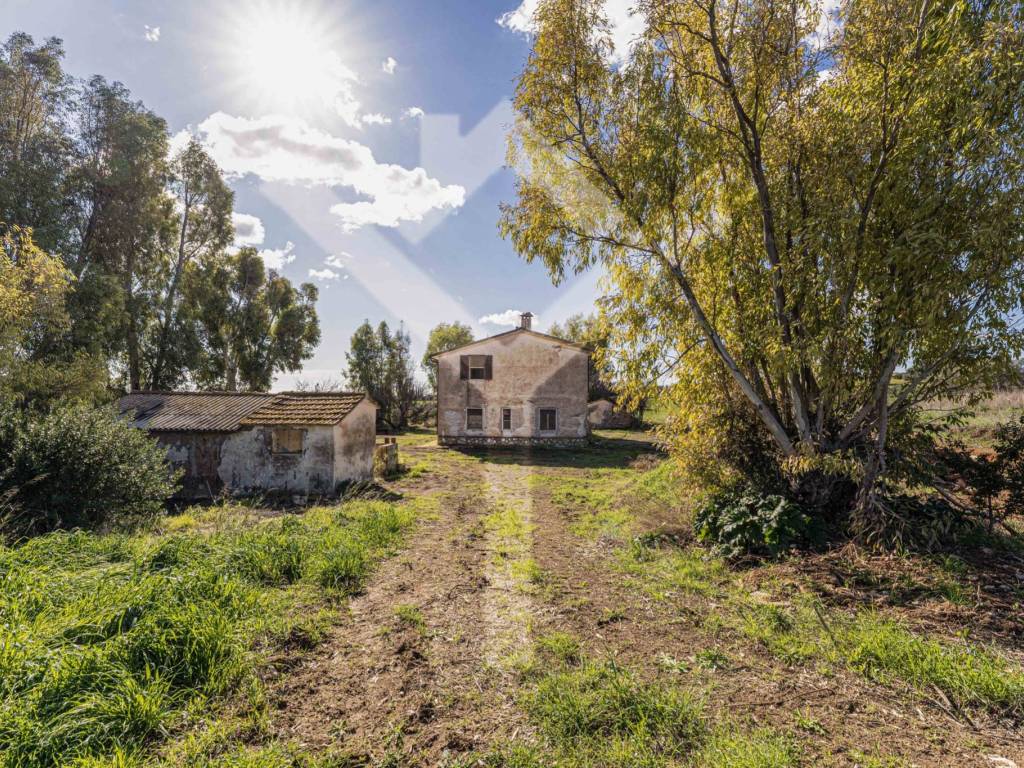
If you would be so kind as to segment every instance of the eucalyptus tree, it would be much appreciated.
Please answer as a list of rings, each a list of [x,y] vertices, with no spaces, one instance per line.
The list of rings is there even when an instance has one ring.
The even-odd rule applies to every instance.
[[[794,494],[816,509],[853,508],[855,532],[876,535],[891,514],[885,492],[900,475],[892,455],[913,456],[914,410],[928,398],[982,388],[1021,351],[1021,336],[1011,318],[1022,309],[1024,85],[1022,8],[1009,0],[845,0],[827,26],[820,6],[805,0],[640,0],[645,30],[619,65],[613,62],[608,26],[598,0],[542,0],[536,13],[537,35],[517,87],[510,157],[520,170],[516,202],[503,208],[501,228],[525,259],[543,261],[555,280],[602,262],[612,286],[606,308],[628,387],[636,397],[654,373],[672,381],[669,393],[678,406],[667,435],[683,458],[707,468],[709,455],[723,454],[736,423]]]
[[[186,327],[182,296],[182,279],[188,265],[221,253],[230,245],[233,234],[232,220],[233,194],[225,182],[217,165],[197,141],[193,139],[172,158],[169,171],[169,191],[173,198],[176,233],[174,239],[175,250],[167,261],[158,303],[158,316],[154,324],[151,342],[150,386],[154,389],[170,389],[181,381],[190,368],[195,349],[189,341],[194,335],[191,328]]]
[[[257,391],[269,391],[276,373],[297,371],[312,354],[320,338],[320,328],[315,306],[318,296],[316,286],[308,282],[296,287],[285,277],[267,269],[254,247],[246,247],[234,254],[214,254],[186,267],[186,278],[187,312],[196,325],[201,349],[190,376],[202,388]]]

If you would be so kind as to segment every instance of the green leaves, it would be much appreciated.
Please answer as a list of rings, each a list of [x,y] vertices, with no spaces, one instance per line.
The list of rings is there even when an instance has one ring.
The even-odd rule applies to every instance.
[[[667,370],[678,413],[665,432],[676,448],[706,466],[733,423],[751,413],[778,455],[854,450],[862,457],[887,453],[887,424],[932,397],[983,384],[1022,349],[1022,336],[1004,320],[1022,307],[1024,225],[1024,70],[1016,53],[1024,42],[1022,14],[1013,3],[891,6],[867,0],[843,4],[836,35],[816,37],[820,8],[811,3],[782,6],[762,0],[641,2],[647,25],[624,65],[614,65],[603,55],[600,4],[591,0],[546,0],[538,13],[538,34],[515,95],[519,116],[510,141],[519,174],[516,202],[502,209],[501,230],[525,259],[542,261],[555,281],[600,261],[610,278],[602,307],[628,397],[640,399]],[[892,371],[913,367],[912,382],[897,399],[886,396]],[[869,486],[876,473],[862,472]]]

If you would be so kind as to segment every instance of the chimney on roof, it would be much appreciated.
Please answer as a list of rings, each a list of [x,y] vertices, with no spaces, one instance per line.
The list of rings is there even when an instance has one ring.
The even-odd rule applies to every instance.
[[[531,330],[532,322],[532,318],[535,316],[530,312],[525,312],[520,315],[520,328],[526,330]]]

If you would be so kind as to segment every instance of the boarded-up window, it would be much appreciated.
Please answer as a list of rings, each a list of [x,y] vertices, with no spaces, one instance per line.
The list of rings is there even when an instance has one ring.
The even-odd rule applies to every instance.
[[[275,428],[272,432],[272,454],[301,454],[303,450],[303,446],[305,434],[305,430],[301,429],[287,428]]]
[[[468,408],[466,411],[466,426],[467,430],[483,430],[483,408]]]
[[[539,409],[539,429],[543,432],[552,432],[556,431],[556,409]]]
[[[460,357],[460,379],[466,379],[487,380],[492,378],[492,356],[488,355],[464,355]]]
[[[502,408],[502,429],[508,431],[512,429],[512,412],[510,408]]]

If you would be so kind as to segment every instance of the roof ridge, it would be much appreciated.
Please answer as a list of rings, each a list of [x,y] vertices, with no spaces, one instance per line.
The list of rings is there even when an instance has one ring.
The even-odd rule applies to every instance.
[[[143,389],[135,389],[128,392],[125,396],[142,395],[191,395],[214,396],[263,396],[272,397],[280,393],[245,391],[209,390],[165,390]]]
[[[443,355],[456,351],[487,341],[510,335],[516,333],[526,333],[578,349],[582,351],[592,352],[592,348],[588,345],[572,341],[531,329],[517,327],[500,333],[474,340],[450,349],[439,352],[431,356],[431,359],[435,359]]]

